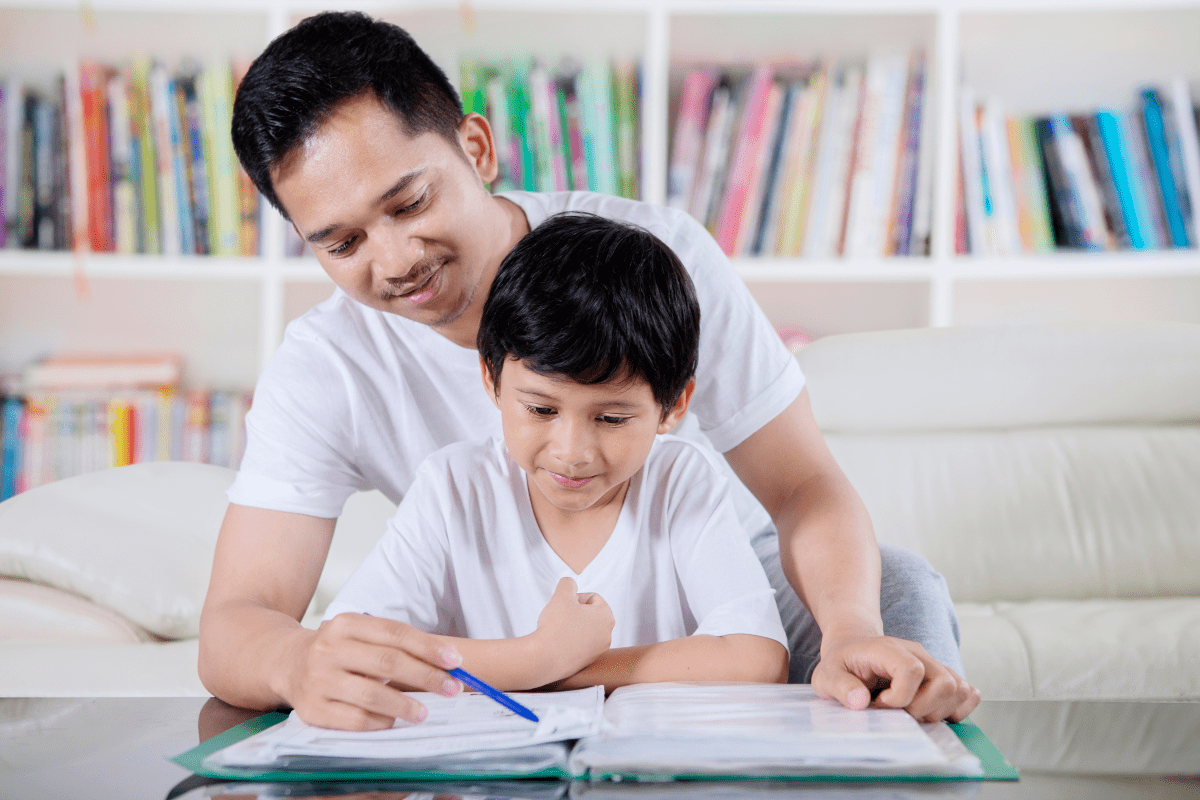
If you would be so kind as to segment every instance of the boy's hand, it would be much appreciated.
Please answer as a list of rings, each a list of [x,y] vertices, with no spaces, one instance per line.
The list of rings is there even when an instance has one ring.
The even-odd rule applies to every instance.
[[[812,684],[819,696],[838,700],[849,709],[862,710],[869,704],[874,693],[877,707],[903,708],[920,722],[962,721],[980,704],[980,692],[952,670],[937,661],[918,643],[887,636],[871,636],[825,643],[822,648],[821,659],[813,673]]]
[[[397,621],[346,612],[324,622],[316,632],[310,632],[293,662],[296,666],[289,679],[289,691],[282,693],[304,721],[322,727],[350,730],[370,730],[390,728],[397,717],[417,723],[428,715],[425,707],[390,683],[449,696],[461,691],[461,684],[443,671],[461,665],[461,656],[434,636]]]
[[[573,674],[594,661],[610,648],[615,617],[604,599],[596,593],[577,593],[576,581],[568,577],[560,580],[550,600],[539,616],[536,635],[543,639],[545,651],[557,668],[554,681]]]

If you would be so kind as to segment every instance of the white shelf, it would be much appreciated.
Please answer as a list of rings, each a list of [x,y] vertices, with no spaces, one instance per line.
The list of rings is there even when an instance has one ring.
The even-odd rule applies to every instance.
[[[1200,0],[1061,0],[457,0],[362,0],[352,6],[406,27],[456,83],[460,56],[603,54],[642,61],[641,157],[643,198],[664,202],[669,132],[683,67],[701,60],[864,56],[878,44],[922,45],[930,56],[929,110],[935,115],[932,257],[873,260],[736,259],[735,267],[778,322],[813,314],[820,334],[889,325],[971,323],[983,297],[994,291],[999,309],[1013,306],[1023,291],[1035,294],[1027,306],[1051,319],[1057,312],[1050,305],[1077,288],[1097,309],[1132,308],[1144,315],[1200,320],[1200,253],[1194,250],[1144,253],[1060,253],[1004,259],[953,255],[957,85],[965,77],[981,96],[997,95],[1013,113],[1039,113],[1052,107],[1081,108],[1095,102],[1132,103],[1131,86],[1181,73],[1200,85]],[[263,209],[263,258],[179,258],[0,251],[0,305],[17,324],[0,315],[0,371],[15,368],[34,342],[58,343],[55,332],[104,315],[77,298],[54,294],[42,278],[74,278],[79,270],[96,284],[97,295],[119,305],[121,318],[95,338],[107,346],[126,342],[132,348],[159,334],[165,304],[178,298],[179,309],[166,325],[177,341],[194,330],[193,356],[224,379],[237,374],[249,386],[282,338],[285,323],[329,292],[332,283],[313,259],[285,258],[284,222],[273,210]],[[81,55],[115,62],[146,51],[170,61],[186,54],[250,57],[295,21],[336,4],[316,0],[89,0],[0,0],[0,71],[44,77]],[[222,346],[234,366],[219,372]],[[1175,301],[1181,292],[1198,297],[1197,303]],[[1064,308],[1062,318],[1086,312]]]

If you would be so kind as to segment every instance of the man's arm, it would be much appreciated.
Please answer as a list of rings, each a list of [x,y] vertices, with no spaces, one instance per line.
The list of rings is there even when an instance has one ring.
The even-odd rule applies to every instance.
[[[813,676],[813,686],[821,695],[835,698],[850,708],[863,708],[869,703],[872,691],[886,686],[876,700],[881,705],[906,708],[917,719],[961,721],[979,702],[979,692],[951,670],[937,662],[918,644],[884,636],[879,606],[880,568],[878,548],[867,510],[831,454],[814,419],[806,388],[788,408],[725,455],[735,472],[769,512],[779,533],[780,556],[785,575],[816,621],[822,633],[821,660]]]
[[[581,671],[549,687],[556,690],[571,689],[603,684],[607,693],[623,685],[648,682],[675,681],[727,681],[777,683],[786,682],[788,669],[788,654],[785,647],[772,639],[750,634],[731,634],[722,636],[693,635],[654,644],[610,649]]]
[[[216,696],[235,706],[264,709],[290,705],[312,724],[351,729],[389,727],[395,717],[417,722],[426,713],[422,705],[384,682],[389,681],[444,694],[455,694],[461,687],[443,671],[461,664],[460,655],[436,638],[401,623],[357,615],[337,625],[324,625],[314,632],[298,624],[316,588],[333,534],[336,520],[230,504],[222,525],[200,626],[199,674],[203,684]]]

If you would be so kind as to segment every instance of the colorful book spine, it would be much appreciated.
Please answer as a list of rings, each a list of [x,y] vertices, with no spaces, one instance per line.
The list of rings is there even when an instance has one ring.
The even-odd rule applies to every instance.
[[[717,82],[717,72],[710,68],[692,69],[684,79],[676,125],[674,129],[667,183],[667,204],[671,207],[685,210],[689,207],[700,166],[706,122],[713,91]]]
[[[1130,247],[1136,250],[1144,250],[1153,246],[1146,202],[1139,183],[1135,181],[1131,170],[1132,158],[1124,119],[1120,113],[1107,109],[1102,109],[1096,114],[1097,126],[1122,214],[1124,226],[1129,239]]]
[[[1196,119],[1187,80],[1182,77],[1178,77],[1171,82],[1170,88],[1171,102],[1176,126],[1179,132],[1180,150],[1184,176],[1184,183],[1190,203],[1192,229],[1195,234],[1196,240],[1200,241],[1200,137],[1197,130]]]
[[[1168,136],[1164,118],[1162,101],[1156,89],[1146,89],[1141,93],[1143,123],[1145,127],[1147,147],[1153,172],[1162,202],[1168,241],[1175,247],[1188,247],[1188,241],[1183,214],[1179,201],[1175,178],[1172,171],[1170,155],[1168,149]]]
[[[923,51],[918,50],[911,54],[905,94],[905,102],[901,127],[902,135],[894,196],[885,253],[889,255],[910,256],[915,199],[917,188],[925,82],[925,57]]]
[[[616,152],[617,176],[616,193],[623,197],[635,199],[640,196],[640,174],[639,99],[640,73],[637,63],[630,61],[619,61],[613,66],[614,105],[615,118],[613,135]]]
[[[767,111],[773,80],[771,67],[764,65],[756,68],[750,79],[746,91],[747,97],[737,137],[727,185],[718,219],[715,237],[722,250],[729,255],[735,254],[740,231],[748,215],[747,201],[754,172],[758,165],[758,153],[764,146],[764,129],[767,124]]]
[[[3,208],[0,214],[0,227],[4,230],[0,235],[5,246],[20,247],[18,232],[18,213],[21,167],[20,159],[23,112],[23,93],[20,81],[13,77],[4,82],[2,114],[5,137],[5,149],[0,155],[3,159],[3,182],[0,189],[3,195]]]
[[[162,248],[162,252],[169,256],[181,255],[179,186],[176,180],[174,151],[177,147],[177,137],[173,135],[172,113],[174,106],[169,79],[165,69],[159,64],[155,64],[148,72],[147,85],[155,158],[155,183],[161,216],[159,223]]]
[[[1127,123],[1127,138],[1129,147],[1132,179],[1141,186],[1141,193],[1145,200],[1150,225],[1152,248],[1157,249],[1167,246],[1169,238],[1162,197],[1151,163],[1144,117],[1140,111],[1132,110],[1126,113]]]
[[[80,79],[86,159],[88,226],[88,241],[93,252],[111,252],[116,248],[110,189],[112,176],[109,143],[106,92],[107,78],[103,67],[96,63],[84,62],[80,69]]]
[[[3,397],[2,409],[0,409],[0,427],[2,431],[0,441],[0,502],[18,493],[18,479],[22,462],[22,431],[24,412],[24,403],[20,397],[14,396]]]

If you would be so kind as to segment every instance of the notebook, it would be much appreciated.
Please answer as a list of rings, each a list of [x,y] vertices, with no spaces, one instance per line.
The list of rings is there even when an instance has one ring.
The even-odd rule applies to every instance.
[[[309,726],[294,715],[269,714],[238,726],[173,759],[177,763],[205,777],[283,781],[472,779],[542,777],[591,780],[804,779],[936,779],[940,780],[1017,779],[1016,771],[974,724],[920,724],[903,710],[871,708],[854,712],[831,700],[820,699],[809,685],[698,683],[647,683],[619,688],[605,701],[602,687],[555,693],[511,693],[512,697],[532,709],[541,721],[533,724],[481,695],[466,692],[454,698],[414,694],[431,712],[423,724],[399,722],[390,730],[367,732],[336,731]]]

